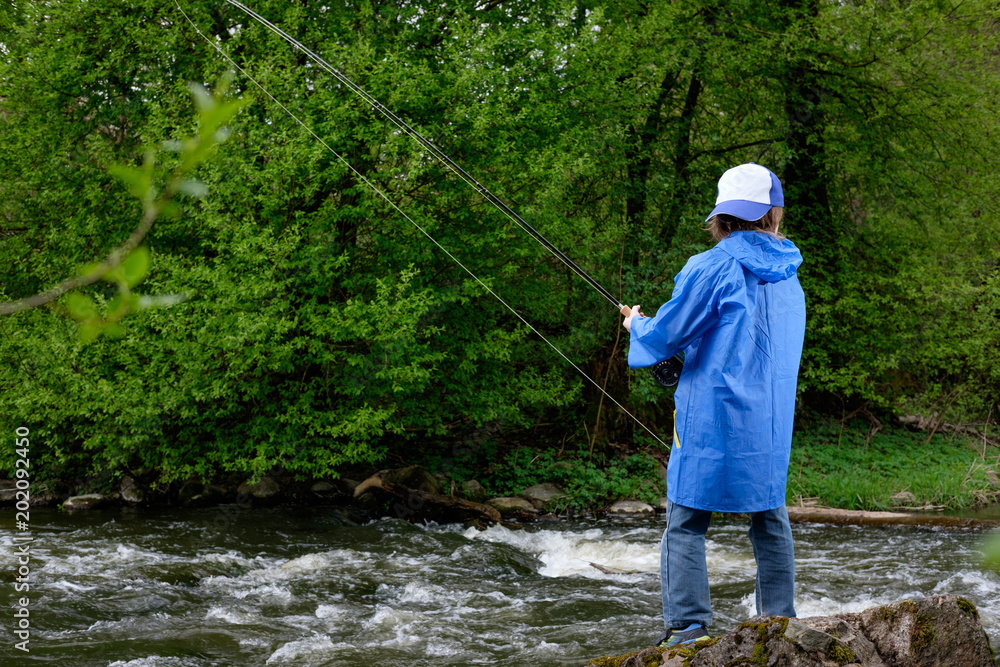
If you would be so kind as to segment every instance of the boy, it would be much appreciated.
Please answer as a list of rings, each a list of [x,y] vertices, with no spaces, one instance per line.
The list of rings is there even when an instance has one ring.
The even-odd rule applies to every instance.
[[[669,646],[705,639],[712,619],[704,536],[713,511],[749,513],[752,521],[749,533],[757,565],[756,598],[757,614],[794,616],[794,553],[785,500],[797,377],[805,328],[805,299],[795,273],[802,260],[799,250],[779,233],[784,204],[780,180],[765,167],[750,163],[727,170],[719,180],[716,206],[706,221],[718,245],[691,258],[676,278],[672,298],[651,318],[643,317],[635,305],[623,324],[630,333],[629,367],[648,367],[683,350],[686,358],[675,395],[675,428],[667,475],[667,525],[661,545],[661,580],[665,633],[658,645]]]

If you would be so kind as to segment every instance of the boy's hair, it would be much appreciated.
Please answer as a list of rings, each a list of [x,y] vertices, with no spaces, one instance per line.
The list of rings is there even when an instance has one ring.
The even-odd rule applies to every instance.
[[[783,216],[783,207],[773,206],[764,216],[757,220],[748,221],[726,214],[718,214],[709,219],[706,230],[710,232],[713,238],[717,242],[721,241],[735,231],[744,230],[757,231],[772,234],[780,240],[785,238],[779,231],[779,225]]]

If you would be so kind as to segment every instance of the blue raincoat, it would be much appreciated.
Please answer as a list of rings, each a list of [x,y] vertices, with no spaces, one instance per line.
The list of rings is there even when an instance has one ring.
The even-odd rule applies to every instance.
[[[675,394],[675,430],[667,474],[667,494],[672,503],[692,508],[724,512],[757,512],[784,506],[792,432],[795,394],[805,326],[805,299],[795,273],[803,258],[792,242],[757,231],[736,231],[708,251],[691,257],[676,279],[672,297],[652,318],[637,317],[632,320],[628,363],[631,368],[645,367],[683,351],[686,359]]]

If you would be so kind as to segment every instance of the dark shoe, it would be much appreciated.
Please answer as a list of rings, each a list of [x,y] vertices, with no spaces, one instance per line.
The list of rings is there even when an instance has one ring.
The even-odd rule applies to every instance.
[[[661,647],[672,647],[678,645],[691,643],[710,639],[705,627],[700,625],[682,632],[676,629],[672,629],[666,632],[656,646]]]

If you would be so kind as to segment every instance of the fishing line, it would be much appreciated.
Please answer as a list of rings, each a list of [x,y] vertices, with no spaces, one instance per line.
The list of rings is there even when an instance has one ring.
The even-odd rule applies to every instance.
[[[214,41],[210,39],[203,33],[182,8],[177,0],[172,1],[186,20],[198,34],[205,41],[307,132],[330,152],[360,180],[369,187],[390,206],[464,271],[479,285],[500,303],[606,397],[665,448],[670,448],[660,437],[636,417],[586,373],[511,306],[418,223],[414,220],[379,188],[352,165],[338,152],[330,146],[295,114],[278,100],[242,67],[237,63]],[[617,299],[610,299],[617,303]]]
[[[622,315],[629,317],[631,310],[563,253],[503,201],[467,172],[434,144],[337,69],[273,23],[238,0],[226,0],[227,3],[241,10],[308,57],[385,117],[404,133],[416,141],[461,180],[501,211],[505,216],[533,238],[615,306]],[[678,354],[655,363],[650,369],[654,378],[662,387],[673,387],[678,383],[683,365],[683,358]]]
[[[227,3],[241,10],[303,53],[384,116],[404,133],[408,135],[428,151],[459,178],[500,210],[515,224],[538,241],[544,247],[569,268],[586,281],[627,316],[627,307],[537,231],[509,206],[456,163],[432,142],[417,131],[358,85],[311,50],[267,19],[237,0],[226,0]]]

